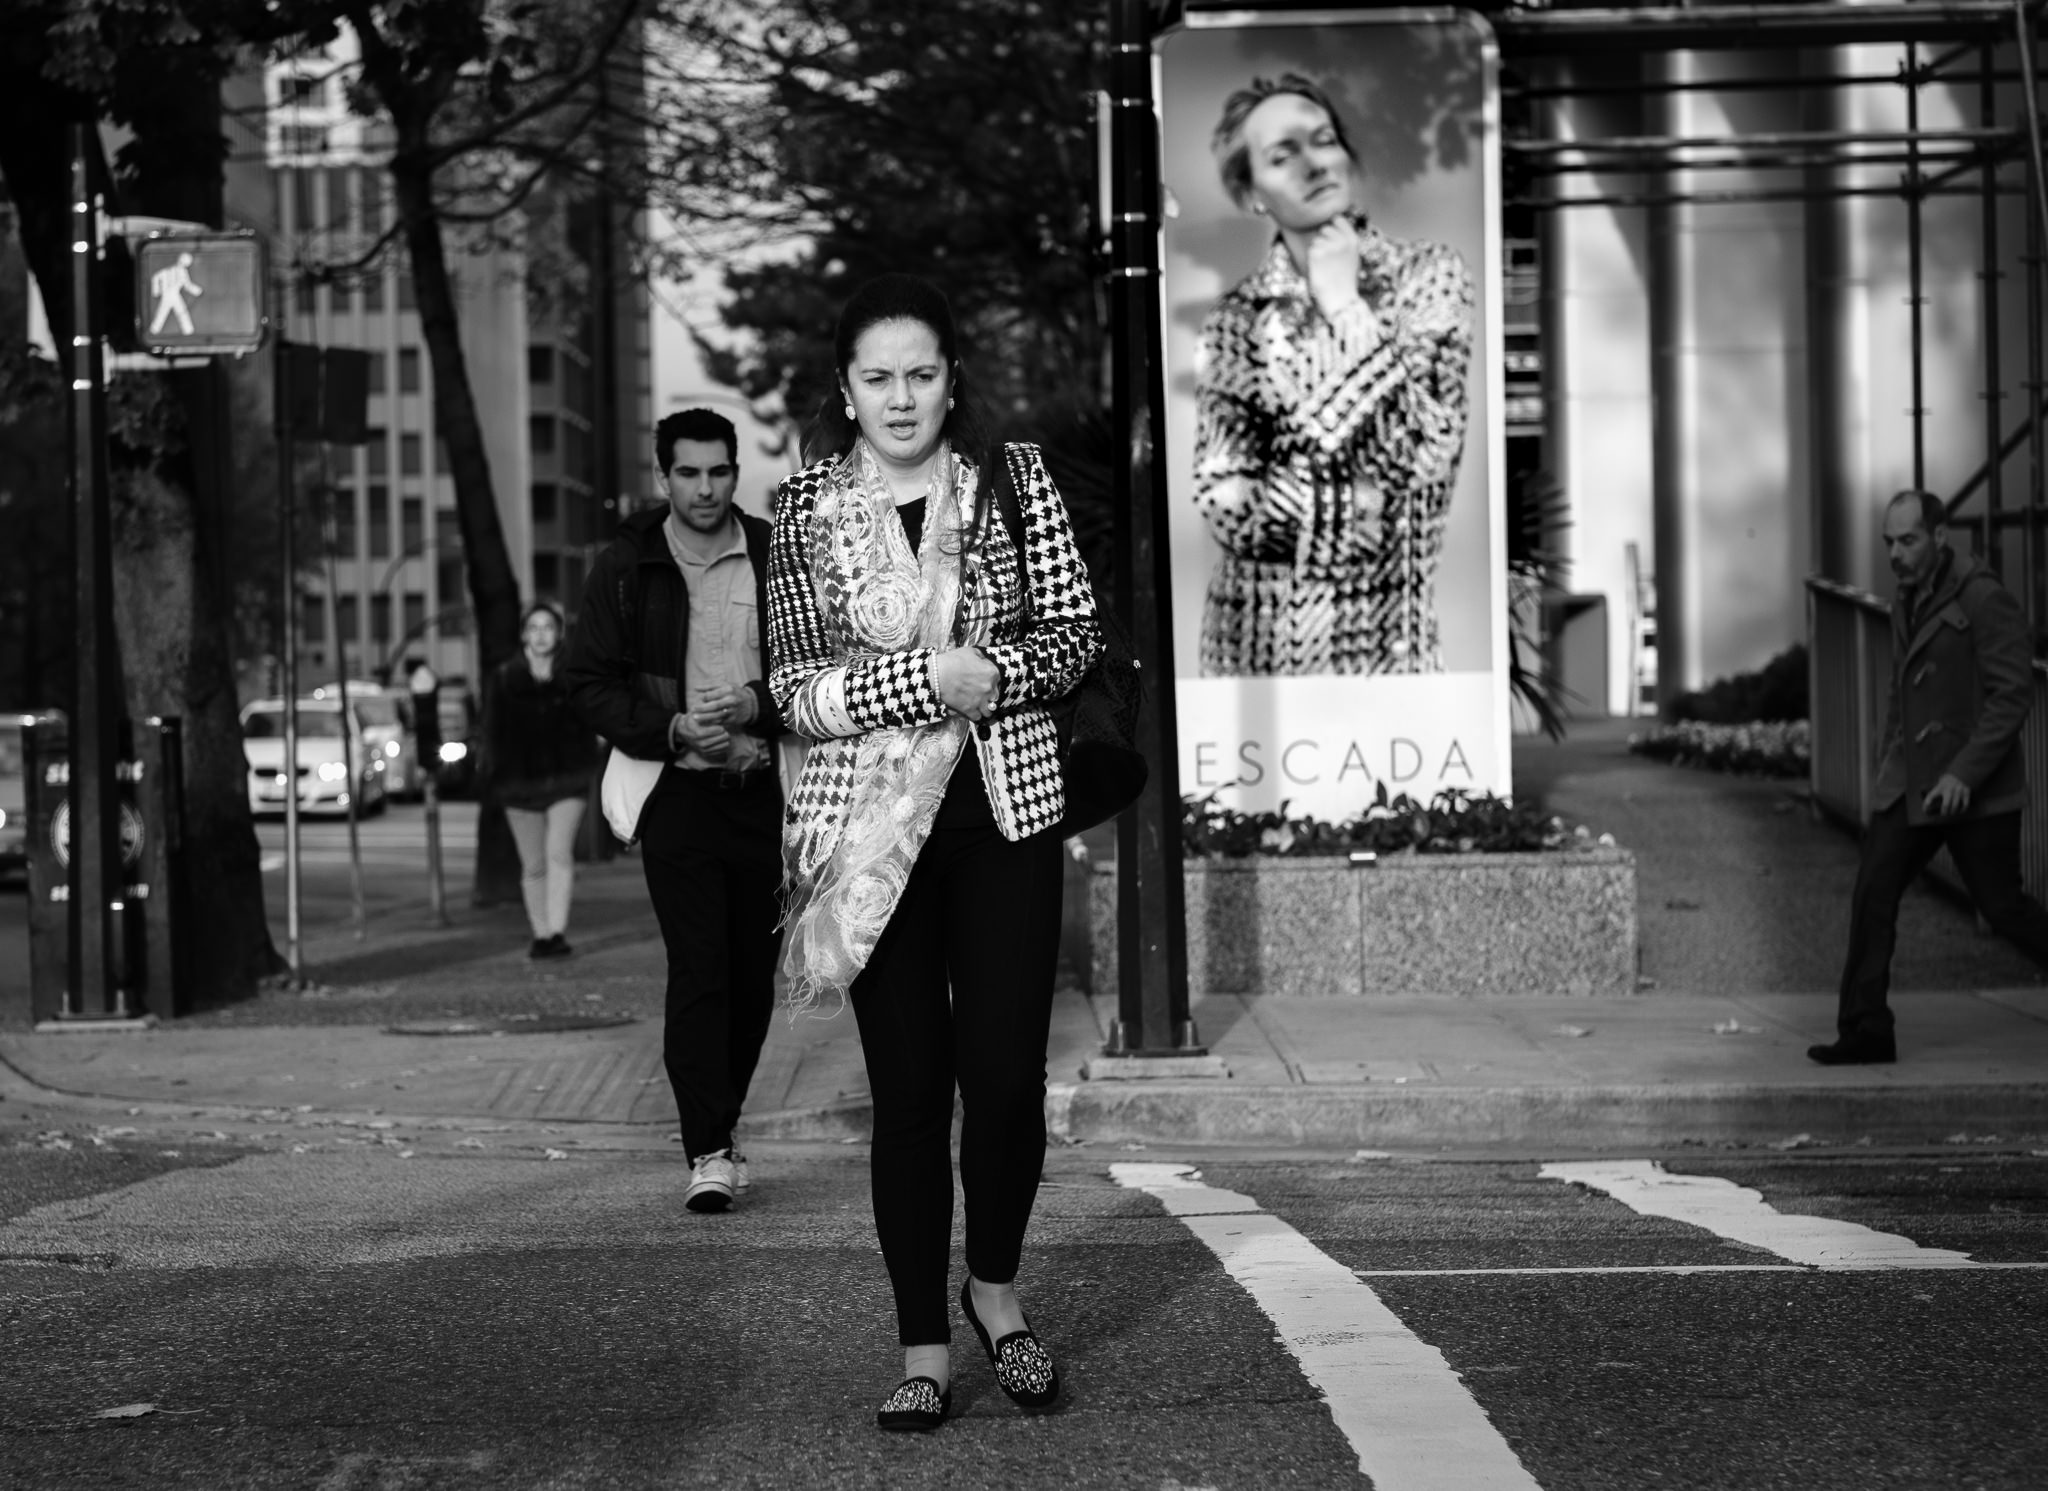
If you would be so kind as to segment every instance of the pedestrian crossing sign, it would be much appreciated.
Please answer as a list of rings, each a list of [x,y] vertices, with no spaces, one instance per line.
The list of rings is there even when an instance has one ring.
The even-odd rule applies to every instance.
[[[163,234],[148,237],[136,246],[136,337],[143,349],[158,355],[245,354],[261,347],[267,328],[267,277],[262,240],[250,231]]]

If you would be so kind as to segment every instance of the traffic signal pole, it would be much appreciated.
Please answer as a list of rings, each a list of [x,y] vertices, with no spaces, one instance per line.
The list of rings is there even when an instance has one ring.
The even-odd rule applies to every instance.
[[[1090,1075],[1114,1075],[1116,1058],[1204,1058],[1198,1076],[1211,1066],[1189,1013],[1172,632],[1167,492],[1160,456],[1164,400],[1158,240],[1160,200],[1152,77],[1151,27],[1148,0],[1112,0],[1109,115],[1111,191],[1109,298],[1112,322],[1112,394],[1118,465],[1117,548],[1119,591],[1146,687],[1138,722],[1139,746],[1150,762],[1150,779],[1136,803],[1117,819],[1119,1010],[1104,1049],[1105,1063],[1090,1063]]]
[[[77,122],[68,128],[71,181],[68,431],[76,574],[75,689],[69,732],[69,894],[72,933],[71,978],[60,1017],[69,1020],[130,1020],[136,1017],[124,988],[118,905],[123,900],[118,772],[122,695],[114,634],[101,288],[103,197],[93,183],[94,124]]]

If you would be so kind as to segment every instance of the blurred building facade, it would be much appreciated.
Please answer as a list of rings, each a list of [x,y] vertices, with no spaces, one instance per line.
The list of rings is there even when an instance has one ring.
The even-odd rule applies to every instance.
[[[347,268],[394,226],[383,127],[347,112],[339,78],[349,62],[346,31],[338,43],[267,67],[264,155],[275,189],[276,331],[300,343],[364,349],[371,354],[367,444],[311,448],[315,488],[325,492],[325,528],[301,543],[309,560],[332,549],[334,565],[311,564],[303,576],[298,617],[302,679],[392,676],[419,660],[446,678],[477,680],[479,672],[452,476],[435,425],[432,373],[402,246],[390,244],[365,268]],[[446,229],[463,342],[507,548],[524,598],[551,598],[574,612],[590,562],[624,513],[657,498],[645,449],[653,402],[649,304],[644,284],[628,270],[628,216],[614,209],[610,233],[589,187],[546,181],[517,210],[484,233]]]

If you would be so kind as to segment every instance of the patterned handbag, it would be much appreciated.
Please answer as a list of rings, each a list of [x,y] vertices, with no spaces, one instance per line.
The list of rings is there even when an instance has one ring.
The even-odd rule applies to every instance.
[[[1056,727],[1066,809],[1056,828],[1062,838],[1078,834],[1116,816],[1136,799],[1148,779],[1150,766],[1137,745],[1138,718],[1144,691],[1140,665],[1127,634],[1112,609],[1103,605],[1098,595],[1096,609],[1104,643],[1101,655],[1069,692],[1044,704]],[[1021,564],[1027,552],[1019,491],[1028,478],[1018,446],[1007,444],[996,480],[996,504]]]

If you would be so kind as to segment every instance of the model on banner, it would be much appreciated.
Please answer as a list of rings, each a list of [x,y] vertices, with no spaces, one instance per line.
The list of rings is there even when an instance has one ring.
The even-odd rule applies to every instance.
[[[1444,528],[1468,424],[1466,381],[1473,336],[1473,280],[1461,256],[1441,243],[1393,239],[1369,222],[1357,204],[1358,162],[1330,97],[1314,82],[1290,71],[1274,82],[1260,77],[1229,96],[1210,144],[1226,189],[1238,207],[1271,219],[1278,232],[1258,267],[1223,295],[1204,320],[1196,376],[1195,502],[1222,550],[1202,610],[1201,669],[1209,676],[1417,673],[1444,671],[1434,590]]]

